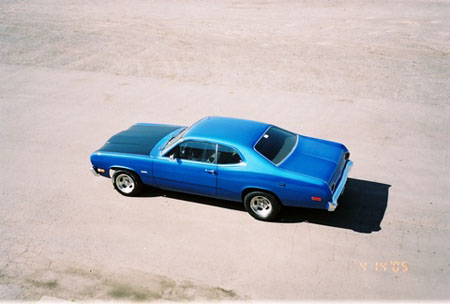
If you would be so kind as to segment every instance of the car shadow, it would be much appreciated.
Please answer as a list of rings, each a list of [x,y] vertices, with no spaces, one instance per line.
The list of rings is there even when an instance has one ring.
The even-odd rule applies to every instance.
[[[285,207],[275,222],[282,223],[297,223],[306,222],[351,230],[361,233],[369,233],[381,230],[381,225],[387,206],[390,185],[369,181],[349,178],[347,182],[344,194],[340,197],[338,208],[333,212],[328,212],[324,210],[304,208]],[[164,190],[148,187],[146,187],[140,197],[153,197],[162,196],[185,201],[246,212],[242,203],[234,202],[211,198]]]
[[[238,202],[229,201],[213,198],[184,193],[166,190],[145,186],[145,187],[140,196],[143,197],[164,197],[196,203],[235,210],[242,211],[246,211],[242,203]]]
[[[390,185],[369,181],[349,178],[346,185],[344,194],[340,198],[338,202],[338,208],[333,212],[329,212],[322,210],[290,207],[284,208],[277,222],[290,223],[306,222],[348,229],[362,233],[369,233],[381,230],[381,225],[387,206]]]

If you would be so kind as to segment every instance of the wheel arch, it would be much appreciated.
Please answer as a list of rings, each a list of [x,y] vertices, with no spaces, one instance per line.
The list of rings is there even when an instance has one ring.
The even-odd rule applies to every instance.
[[[140,176],[137,172],[137,171],[131,168],[124,166],[116,165],[114,165],[110,167],[108,173],[110,177],[111,178],[112,178],[115,172],[121,170],[128,171],[134,174],[139,180],[142,184],[142,180]]]
[[[268,193],[274,196],[281,205],[283,205],[283,203],[280,199],[277,194],[269,190],[263,188],[257,187],[250,187],[243,189],[243,190],[241,194],[241,198],[243,202],[245,197],[248,193],[255,191],[259,191]]]

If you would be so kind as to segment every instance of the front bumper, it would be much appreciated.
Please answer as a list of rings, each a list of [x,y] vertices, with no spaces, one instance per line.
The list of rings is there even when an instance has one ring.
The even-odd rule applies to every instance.
[[[94,176],[99,176],[99,174],[96,170],[96,169],[92,167],[90,170]]]
[[[345,185],[347,181],[349,172],[352,166],[353,166],[353,162],[349,160],[348,161],[344,169],[343,174],[339,183],[336,188],[336,189],[332,197],[332,200],[327,203],[327,210],[331,212],[336,210],[338,204],[337,201],[343,192]]]

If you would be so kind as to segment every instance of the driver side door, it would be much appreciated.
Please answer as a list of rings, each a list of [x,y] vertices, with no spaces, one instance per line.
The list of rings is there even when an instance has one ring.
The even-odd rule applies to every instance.
[[[156,185],[161,188],[201,195],[213,196],[216,194],[217,176],[217,166],[216,161],[217,149],[217,145],[213,143],[190,140],[180,143],[164,155],[155,160],[153,166],[153,172]]]

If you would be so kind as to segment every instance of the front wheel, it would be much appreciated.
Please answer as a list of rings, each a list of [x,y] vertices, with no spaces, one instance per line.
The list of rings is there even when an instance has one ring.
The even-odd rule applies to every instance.
[[[117,191],[123,195],[128,196],[134,196],[138,195],[142,188],[142,184],[140,180],[134,173],[128,171],[122,170],[118,170],[120,171],[115,172],[113,176],[113,183],[114,187]]]
[[[259,220],[270,221],[276,218],[280,211],[282,206],[279,202],[275,196],[269,193],[260,191],[254,191],[247,194],[244,199],[244,204],[245,208],[250,215]]]

